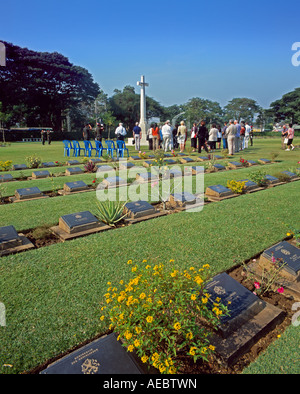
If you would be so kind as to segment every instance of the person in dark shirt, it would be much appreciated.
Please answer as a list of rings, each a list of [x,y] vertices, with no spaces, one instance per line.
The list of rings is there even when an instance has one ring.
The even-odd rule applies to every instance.
[[[104,128],[103,124],[97,123],[96,132],[96,137],[97,141],[101,141],[100,142],[102,141],[103,131],[104,133]]]
[[[88,124],[87,123],[83,129],[83,139],[85,140],[89,140],[90,138],[90,132],[91,126]]]
[[[208,130],[205,125],[205,121],[201,121],[200,126],[198,130],[197,136],[198,140],[198,153],[201,153],[201,148],[203,147],[208,154],[208,149],[206,143],[206,142],[208,139]]]

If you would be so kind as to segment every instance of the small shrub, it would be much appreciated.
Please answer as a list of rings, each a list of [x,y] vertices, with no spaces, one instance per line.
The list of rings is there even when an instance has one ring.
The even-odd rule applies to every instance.
[[[36,228],[32,231],[32,236],[36,239],[41,239],[50,238],[52,235],[52,233],[48,225],[42,225]]]
[[[147,159],[148,157],[149,156],[145,153],[147,152],[143,152],[139,151],[138,156],[142,159]]]
[[[240,163],[245,167],[249,166],[248,165],[248,162],[245,158],[244,160],[241,156],[240,161]]]
[[[42,161],[41,158],[34,154],[25,158],[26,163],[29,168],[38,168],[40,165]]]
[[[279,155],[279,153],[277,152],[271,152],[270,156],[271,154],[271,161],[274,162]]]
[[[84,166],[85,171],[89,173],[93,173],[97,171],[97,167],[95,163],[91,162],[87,162]]]
[[[232,190],[235,194],[242,194],[244,192],[245,186],[246,181],[240,181],[230,180],[232,181],[227,181],[227,187]]]
[[[5,161],[0,161],[0,170],[2,171],[6,171],[10,170],[12,163],[12,161],[11,160],[7,160]]]
[[[290,177],[287,174],[279,172],[273,175],[278,178],[280,182],[288,182],[290,181]]]
[[[261,170],[256,170],[258,171],[251,172],[249,175],[249,179],[254,182],[258,184],[260,186],[265,186],[266,184],[266,177],[265,179],[266,174],[265,171]]]
[[[110,322],[109,328],[118,333],[123,345],[130,352],[135,351],[142,362],[159,369],[160,373],[167,374],[177,373],[186,358],[191,358],[195,362],[199,359],[208,361],[214,349],[209,340],[209,336],[220,322],[220,317],[228,312],[226,307],[220,303],[220,299],[212,300],[206,291],[205,286],[210,276],[208,263],[199,269],[192,267],[187,270],[181,270],[174,266],[174,260],[170,260],[169,265],[157,264],[150,264],[145,260],[140,264],[134,265],[131,259],[128,263],[134,276],[127,284],[120,280],[118,287],[113,286],[109,281],[104,305],[101,309],[104,314],[99,320]]]

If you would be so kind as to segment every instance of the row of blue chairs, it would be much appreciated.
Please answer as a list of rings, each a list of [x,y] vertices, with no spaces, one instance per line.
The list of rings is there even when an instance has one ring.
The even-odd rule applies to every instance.
[[[104,150],[108,154],[113,158],[115,152],[117,157],[124,157],[124,153],[127,152],[127,157],[129,157],[129,152],[124,141],[118,140],[116,141],[117,147],[113,140],[106,140],[104,147],[100,141],[95,140],[95,146],[93,146],[92,142],[84,139],[84,148],[80,145],[79,141],[75,140],[63,140],[64,148],[64,156],[70,156],[72,151],[72,156],[78,157],[83,151],[85,156],[91,157],[94,150],[95,152],[95,156],[101,157]]]

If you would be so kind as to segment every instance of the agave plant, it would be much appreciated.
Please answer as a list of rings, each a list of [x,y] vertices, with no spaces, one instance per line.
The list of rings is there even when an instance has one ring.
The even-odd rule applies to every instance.
[[[124,215],[124,209],[126,202],[116,201],[104,200],[106,201],[97,201],[97,211],[96,215],[102,222],[108,224],[106,225],[114,226],[119,222],[125,217],[127,216],[126,212]]]

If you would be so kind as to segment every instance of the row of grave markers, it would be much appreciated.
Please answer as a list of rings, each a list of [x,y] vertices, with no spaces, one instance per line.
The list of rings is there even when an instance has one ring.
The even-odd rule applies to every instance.
[[[209,161],[209,157],[205,156],[198,156],[195,160],[191,158],[187,157],[180,159],[181,164],[186,164],[198,161],[204,162]],[[50,171],[45,170],[32,171],[32,179],[39,179],[49,177],[51,176]],[[83,169],[79,167],[73,167],[66,169],[65,174],[67,176],[76,174],[80,174],[85,173]],[[258,159],[258,162],[252,160],[248,160],[247,162],[249,166],[260,164],[269,164],[272,162],[270,160],[261,158],[263,159]],[[5,182],[13,181],[15,179],[12,174],[0,174],[0,181]],[[236,161],[229,161],[228,164],[229,168],[236,169],[243,168],[243,163]],[[17,164],[13,166],[13,170],[24,170],[29,168],[24,164]],[[120,160],[120,169],[125,169],[130,168],[135,165],[131,163],[123,163],[122,165],[122,160]],[[216,163],[211,167],[217,171],[226,169],[226,167],[220,164]],[[164,159],[164,163],[167,165],[174,165],[178,164],[176,160],[172,159]],[[151,160],[144,160],[143,165],[146,167],[150,167],[151,165],[155,165],[155,161]],[[67,162],[67,165],[72,166],[82,164],[77,160],[71,160]],[[55,165],[52,161],[47,163],[43,163],[45,167],[55,167]],[[140,156],[131,156],[128,160],[141,160]],[[90,159],[90,162],[96,163],[103,162],[98,159]],[[224,157],[218,155],[214,155],[214,159],[224,159]],[[106,167],[104,166],[98,166],[97,168]],[[111,169],[113,168],[107,165]]]
[[[222,363],[228,366],[232,366],[263,336],[273,329],[276,325],[281,323],[285,316],[284,311],[260,298],[226,273],[226,271],[214,276],[206,286],[206,290],[210,295],[209,300],[212,309],[216,299],[223,304],[228,306],[229,314],[221,318],[218,330],[212,333],[210,342],[215,348],[216,353]],[[117,335],[114,332],[99,338],[61,358],[49,365],[39,373],[44,374],[142,374],[153,373],[153,369],[148,370],[146,366],[135,356],[128,352],[117,339]],[[273,258],[280,259],[283,265],[282,274],[282,279],[286,287],[290,286],[295,300],[300,300],[300,249],[285,240],[265,250],[261,256],[261,264],[271,263]],[[160,373],[155,369],[154,373]]]

